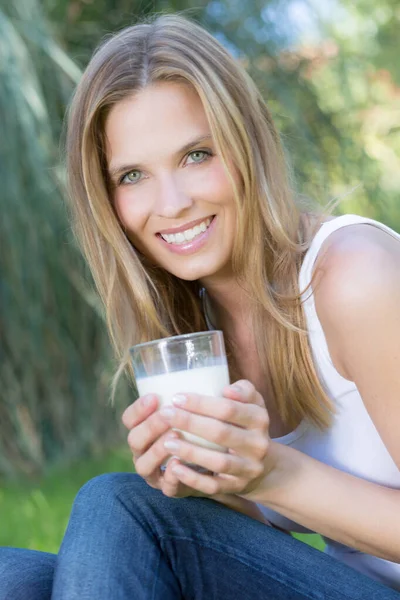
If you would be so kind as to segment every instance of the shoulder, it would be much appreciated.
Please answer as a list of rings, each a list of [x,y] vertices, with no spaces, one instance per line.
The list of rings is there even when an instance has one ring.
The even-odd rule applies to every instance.
[[[327,339],[333,361],[341,374],[350,379],[349,367],[346,361],[348,346],[366,343],[366,336],[373,337],[375,328],[390,328],[392,320],[399,316],[400,296],[400,241],[380,228],[365,224],[345,226],[331,234],[322,246],[315,267],[315,276],[314,293],[317,313]]]

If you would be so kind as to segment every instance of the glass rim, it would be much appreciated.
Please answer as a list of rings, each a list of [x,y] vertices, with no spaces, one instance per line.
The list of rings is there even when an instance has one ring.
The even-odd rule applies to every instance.
[[[145,347],[159,344],[160,342],[169,343],[170,341],[185,340],[183,339],[198,337],[208,335],[212,335],[216,333],[219,334],[223,334],[223,330],[211,330],[209,331],[197,332],[193,333],[183,334],[158,339],[134,345],[129,348],[129,353],[133,353],[136,349],[140,349]]]

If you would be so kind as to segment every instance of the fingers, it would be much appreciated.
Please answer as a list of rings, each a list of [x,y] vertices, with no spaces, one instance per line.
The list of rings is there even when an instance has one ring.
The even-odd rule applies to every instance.
[[[171,453],[164,445],[167,439],[175,440],[178,436],[176,432],[168,431],[154,442],[147,451],[138,454],[135,463],[136,472],[145,479],[153,479],[160,476],[160,467],[167,459],[171,457]]]
[[[131,429],[143,421],[158,408],[159,401],[157,395],[149,394],[139,398],[128,407],[124,412],[122,416],[122,422],[127,429]]]
[[[226,476],[225,477],[217,475],[212,476],[198,472],[183,464],[177,464],[172,467],[173,473],[177,475],[182,485],[186,486],[192,490],[192,495],[211,496],[218,494],[231,493],[235,493],[238,483],[237,478]]]
[[[264,406],[262,407],[253,403],[245,403],[236,399],[240,396],[243,397],[243,392],[233,390],[229,392],[232,397],[220,397],[204,396],[192,393],[180,394],[173,398],[173,404],[190,412],[205,416],[211,416],[215,419],[247,429],[254,429],[258,428],[266,431],[269,424],[268,415]],[[230,391],[230,388],[225,389]]]
[[[166,470],[164,474],[162,485],[162,492],[169,497],[181,498],[189,496],[196,497],[204,497],[206,494],[199,490],[195,490],[181,482],[174,472],[174,468],[179,468],[180,462],[173,456],[168,462]]]
[[[238,454],[225,453],[205,448],[189,443],[182,439],[177,438],[173,440],[168,439],[164,441],[164,445],[175,457],[179,457],[180,461],[185,463],[197,465],[218,474],[232,475],[236,477],[249,479],[252,480],[258,478],[262,474],[263,470],[262,462],[258,460],[237,455]]]
[[[122,417],[123,424],[129,429],[128,442],[133,453],[136,470],[151,486],[162,490],[165,495],[176,498],[191,495],[210,496],[223,493],[234,494],[243,489],[247,489],[249,482],[257,481],[263,474],[263,463],[268,451],[269,439],[268,433],[269,421],[264,400],[251,383],[245,380],[241,380],[223,390],[223,397],[216,398],[193,394],[181,394],[173,399],[175,406],[158,409],[159,401],[156,395],[143,396],[126,409]],[[220,446],[229,448],[229,454],[199,446],[179,437],[174,429],[190,433]],[[209,472],[202,473],[190,468],[187,464],[195,464]],[[168,461],[165,471],[161,472],[160,467]],[[168,446],[167,442],[175,441],[175,446]],[[210,471],[216,475],[210,476]]]
[[[142,422],[138,425],[132,428],[127,437],[128,443],[134,455],[142,454],[147,451],[152,444],[163,434],[170,429],[170,425],[163,419],[158,411],[149,416],[146,420]]]
[[[166,422],[172,427],[198,436],[216,444],[232,449],[243,456],[253,456],[258,459],[264,458],[268,448],[268,437],[262,429],[256,430],[247,430],[216,419],[191,413],[186,410],[176,408],[168,407],[168,410],[161,409],[159,413]]]
[[[180,482],[178,478],[173,472],[173,468],[179,465],[179,462],[176,458],[172,457],[168,462],[166,469],[164,473],[162,485],[162,490],[163,494],[169,497],[183,497],[189,494],[189,491],[185,485]]]
[[[168,458],[169,454],[163,447],[162,442],[157,444],[153,451],[151,450],[155,443],[162,435],[164,440],[171,427],[160,416],[157,410],[158,406],[158,398],[154,395],[148,395],[140,398],[127,408],[122,416],[122,422],[130,431],[127,439],[133,455],[136,472],[145,479],[149,485],[159,489],[162,478],[160,467]]]
[[[131,427],[127,440],[134,457],[135,467],[138,474],[145,478],[154,478],[154,473],[159,471],[161,465],[168,455],[164,450],[162,444],[159,443],[151,453],[150,449],[163,434],[165,442],[165,435],[170,429],[170,425],[160,417],[159,411],[154,412],[158,404],[157,398],[153,396],[146,396],[137,401],[139,406],[135,407],[136,402],[126,410],[123,416],[123,421],[125,425]]]
[[[239,380],[231,385],[225,387],[223,391],[223,395],[243,403],[251,403],[256,405],[260,407],[265,410],[265,402],[263,398],[252,383],[247,380]]]

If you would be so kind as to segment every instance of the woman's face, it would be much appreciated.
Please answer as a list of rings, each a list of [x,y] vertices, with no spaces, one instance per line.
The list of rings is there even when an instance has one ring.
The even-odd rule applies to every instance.
[[[232,187],[212,139],[208,122],[200,98],[192,88],[181,84],[163,82],[146,88],[130,98],[123,100],[112,108],[106,121],[107,159],[115,208],[128,237],[137,249],[155,263],[181,279],[206,281],[229,276],[231,272],[231,257],[235,233],[235,220],[236,212]]]

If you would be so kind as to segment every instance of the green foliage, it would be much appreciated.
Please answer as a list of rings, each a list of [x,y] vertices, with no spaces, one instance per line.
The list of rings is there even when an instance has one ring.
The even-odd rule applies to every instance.
[[[95,458],[74,461],[70,467],[61,469],[51,470],[45,478],[36,482],[28,482],[16,484],[3,484],[0,488],[0,513],[1,517],[0,540],[0,547],[8,545],[51,552],[57,552],[67,524],[73,500],[81,486],[92,477],[106,472],[133,471],[130,453],[127,446],[105,454],[101,454]]]
[[[295,533],[291,534],[297,539],[321,551],[323,551],[326,545],[322,538],[317,534],[304,534]]]
[[[199,17],[208,3],[206,0],[98,0],[44,0],[48,16],[59,37],[78,64],[84,67],[87,63],[94,49],[106,36],[134,23],[156,12],[168,12],[185,11]]]
[[[400,130],[398,125],[400,117],[400,98],[398,61],[394,60],[391,48],[396,44],[398,26],[400,22],[400,12],[392,0],[385,0],[379,3],[368,0],[353,3],[342,1],[341,8],[335,18],[323,25],[325,44],[329,49],[329,58],[315,65],[311,78],[318,102],[330,119],[335,122],[340,133],[341,141],[339,148],[351,184],[360,185],[357,193],[351,196],[344,206],[346,211],[360,212],[387,223],[396,229],[400,230],[400,206],[398,200],[400,188]],[[332,188],[335,194],[343,193],[343,182],[336,176],[332,181]]]
[[[345,212],[353,212],[379,219],[400,231],[400,152],[399,105],[400,89],[395,85],[399,80],[398,62],[392,52],[397,46],[400,12],[394,0],[378,2],[371,0],[331,2],[331,10],[323,14],[323,6],[310,0],[303,3],[302,14],[308,14],[314,32],[311,39],[291,15],[294,3],[289,0],[271,0],[267,3],[256,0],[248,3],[225,0],[209,3],[213,8],[206,13],[206,22],[211,29],[222,34],[225,41],[242,59],[263,92],[280,130],[291,160],[299,192],[324,204],[336,197],[344,198],[338,210]]]
[[[0,289],[2,311],[1,334],[3,354],[0,364],[1,395],[0,412],[0,475],[29,474],[39,472],[48,464],[109,443],[116,438],[118,428],[110,419],[110,409],[107,404],[110,357],[101,314],[79,255],[73,243],[63,203],[62,170],[60,166],[59,139],[66,103],[81,72],[55,41],[36,0],[18,0],[12,4],[0,0],[0,114],[6,116],[1,122],[0,149],[1,205],[0,236],[5,250],[0,255],[2,282]]]
[[[0,547],[8,545],[57,553],[68,521],[73,500],[81,486],[90,479],[102,473],[113,472],[133,472],[133,468],[130,453],[125,445],[123,448],[114,450],[96,458],[80,460],[68,468],[53,470],[42,481],[35,483],[16,484],[0,487],[0,515],[7,515],[6,519],[2,518],[0,532]],[[295,534],[295,537],[321,550],[325,546],[319,535],[309,535]]]

